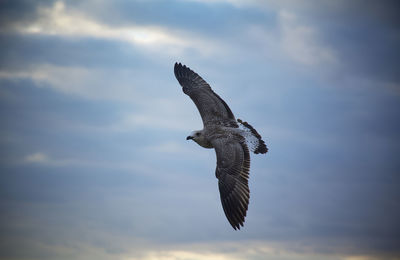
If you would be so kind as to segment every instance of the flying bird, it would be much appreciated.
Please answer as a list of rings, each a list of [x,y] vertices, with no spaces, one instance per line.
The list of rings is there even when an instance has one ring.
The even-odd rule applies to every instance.
[[[203,129],[192,132],[186,139],[195,141],[199,145],[205,148],[214,148],[216,153],[217,163],[215,174],[218,181],[221,202],[225,214],[229,222],[234,229],[239,229],[243,225],[248,207],[250,195],[248,183],[250,164],[250,151],[256,154],[263,154],[267,153],[268,149],[258,132],[249,124],[239,119],[236,120],[234,115],[229,107],[223,99],[213,91],[208,83],[188,67],[179,63],[175,63],[174,70],[175,76],[182,88],[184,93],[192,99],[200,113],[203,123]]]

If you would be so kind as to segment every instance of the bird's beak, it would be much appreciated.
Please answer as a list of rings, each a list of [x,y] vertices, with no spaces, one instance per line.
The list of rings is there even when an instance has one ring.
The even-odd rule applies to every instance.
[[[193,139],[193,136],[188,136],[187,135],[186,140],[190,140]]]

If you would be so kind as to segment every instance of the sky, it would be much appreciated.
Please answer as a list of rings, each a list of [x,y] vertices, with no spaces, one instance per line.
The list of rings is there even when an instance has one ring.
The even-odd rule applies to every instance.
[[[233,0],[65,1],[5,1],[0,1],[0,208],[0,260],[79,259],[154,260],[240,259],[297,260],[309,259],[352,260],[400,259],[400,31],[399,4],[395,1],[352,0],[322,1]],[[190,131],[202,128],[201,118],[193,103],[182,91],[173,73],[174,62],[181,62],[200,74],[228,104],[237,118],[247,121],[262,135],[270,151],[265,155],[252,155],[249,185],[252,194],[244,228],[234,231],[223,214],[215,172],[215,152],[185,140]]]

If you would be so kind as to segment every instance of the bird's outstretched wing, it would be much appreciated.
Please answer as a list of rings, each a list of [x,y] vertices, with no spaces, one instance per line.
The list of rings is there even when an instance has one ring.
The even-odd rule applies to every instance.
[[[228,106],[211,88],[208,83],[204,80],[196,73],[181,63],[175,63],[174,70],[175,76],[182,87],[184,93],[188,95],[194,102],[200,113],[204,126],[211,125],[221,125],[233,127],[238,127],[234,115]]]
[[[248,184],[250,164],[250,157],[248,148],[244,141],[229,137],[224,138],[215,138],[212,142],[216,152],[217,159],[216,176],[218,180],[221,201],[226,217],[234,229],[240,229],[240,226],[243,226],[244,221],[248,207],[250,194]]]

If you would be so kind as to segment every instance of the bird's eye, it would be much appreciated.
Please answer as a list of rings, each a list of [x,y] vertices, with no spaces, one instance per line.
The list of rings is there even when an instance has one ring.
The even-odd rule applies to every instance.
[[[196,133],[196,136],[200,136],[200,133]]]

